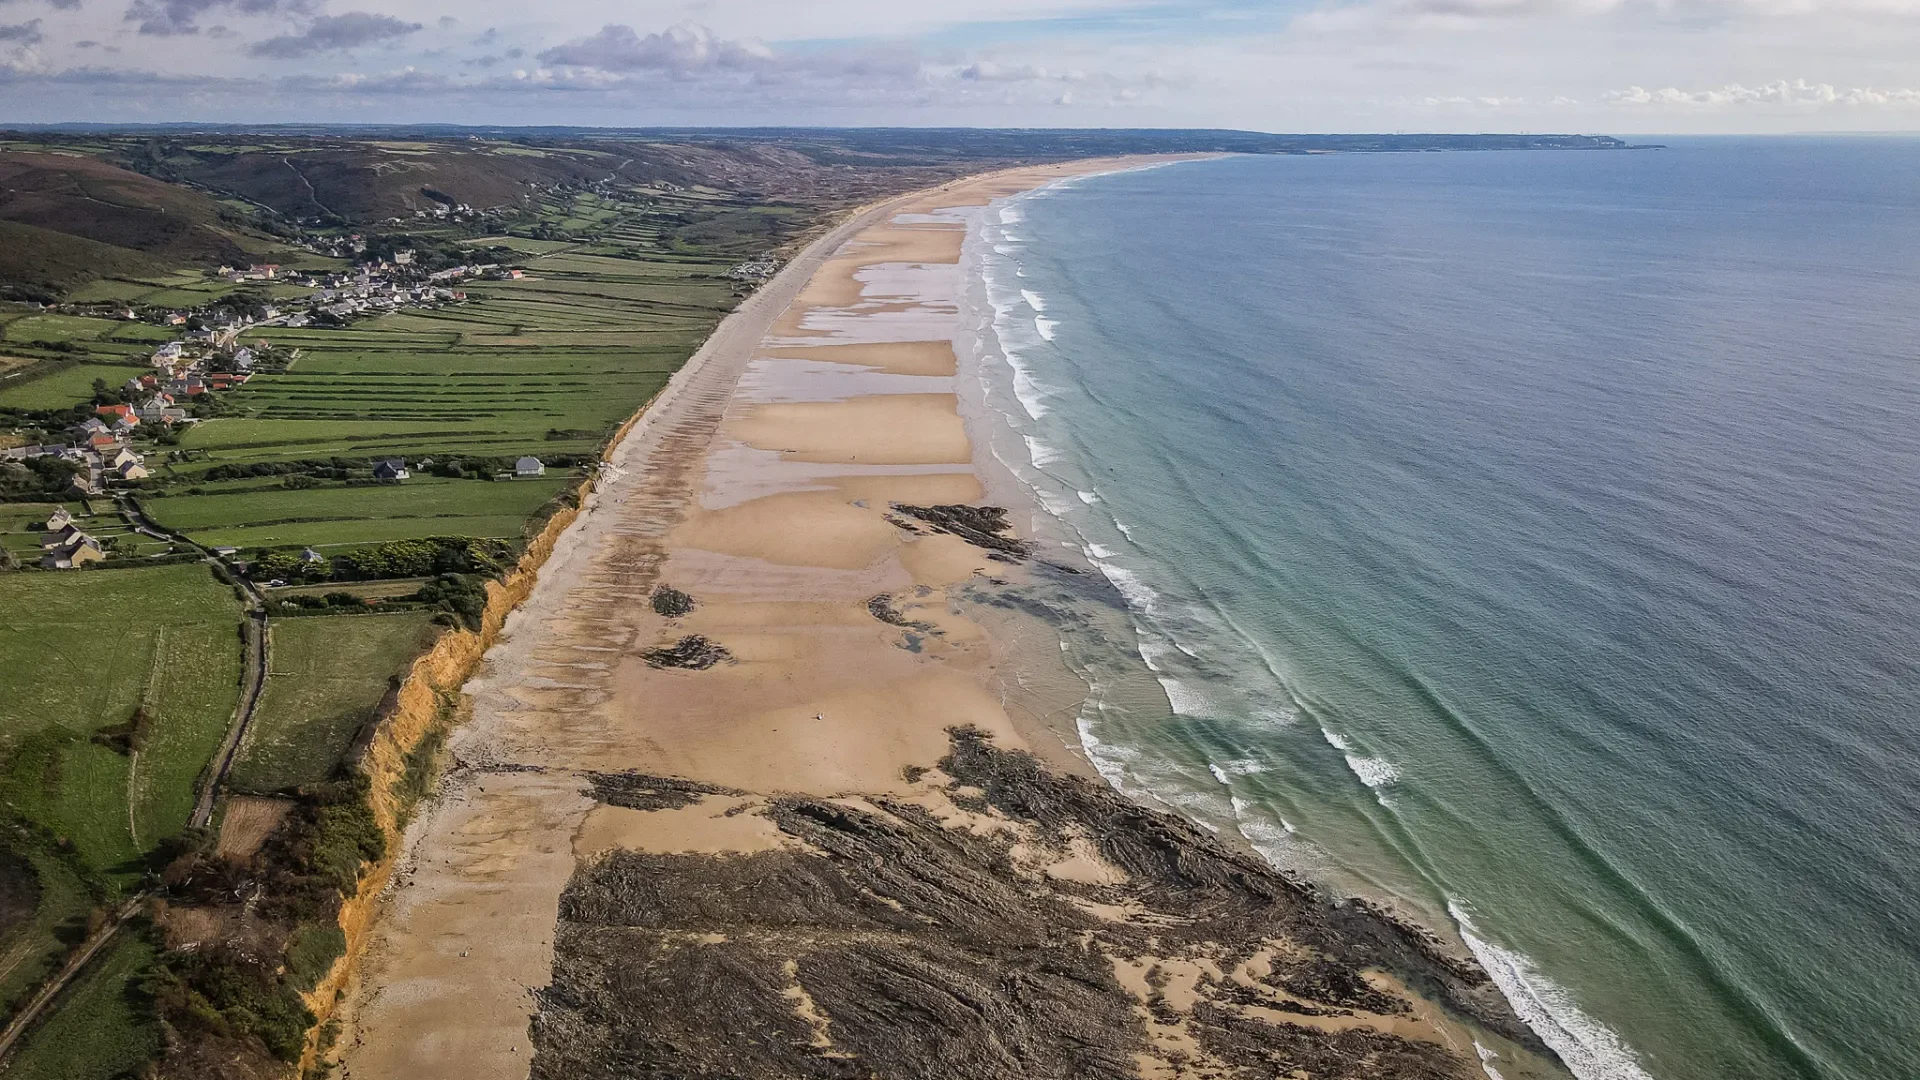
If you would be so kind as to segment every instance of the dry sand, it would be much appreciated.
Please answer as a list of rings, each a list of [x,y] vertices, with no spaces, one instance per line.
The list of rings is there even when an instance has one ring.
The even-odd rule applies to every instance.
[[[950,389],[903,393],[894,379],[952,377],[965,217],[954,212],[1113,161],[1014,170],[910,196],[865,213],[816,244],[730,318],[615,453],[609,477],[566,536],[472,685],[473,715],[449,743],[458,764],[408,835],[408,851],[343,1014],[340,1062],[354,1080],[517,1080],[528,1075],[533,992],[550,982],[560,895],[577,868],[614,852],[762,854],[806,848],[758,813],[777,795],[912,802],[956,828],[1009,829],[1008,822],[961,807],[933,767],[948,749],[948,728],[965,724],[989,733],[1002,749],[1028,748],[1067,769],[1060,742],[999,692],[994,645],[947,597],[972,577],[1010,570],[956,537],[911,531],[890,520],[889,503],[970,502],[982,496],[971,444]],[[1179,959],[1144,957],[1114,961],[1152,1031],[1139,1062],[1143,1075],[1186,1075],[1165,1060],[1173,1050],[1193,1054],[1178,1017],[1148,1014],[1148,969],[1177,1013],[1195,973]],[[591,796],[589,775],[630,771],[697,781],[723,791],[657,810],[607,805]],[[1099,887],[1125,878],[1078,839],[1062,850],[1015,850],[1040,878]],[[652,667],[642,653],[695,633],[725,647],[734,660],[700,672]],[[694,611],[672,622],[654,613],[647,598],[663,582],[692,595]],[[796,982],[788,995],[818,1024],[808,992]],[[1420,1037],[1454,1044],[1458,1036],[1431,1024]],[[886,597],[895,621],[875,617],[874,598]],[[1101,917],[1127,919],[1128,907],[1113,905]],[[751,365],[753,392],[735,390]]]

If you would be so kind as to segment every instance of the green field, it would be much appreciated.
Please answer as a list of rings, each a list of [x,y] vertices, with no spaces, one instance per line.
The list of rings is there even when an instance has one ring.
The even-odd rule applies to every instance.
[[[115,939],[69,988],[41,1026],[33,1030],[6,1067],[7,1080],[100,1080],[135,1075],[158,1047],[161,1035],[138,989],[138,979],[155,958],[156,950],[142,931],[130,926]]]
[[[200,564],[128,570],[0,575],[0,745],[6,760],[0,779],[0,796],[17,813],[70,842],[82,867],[110,882],[130,883],[141,873],[137,861],[157,842],[183,829],[195,799],[195,783],[224,736],[237,705],[242,657],[239,602]],[[143,705],[150,719],[138,750],[130,753],[93,739],[101,729],[125,723]]]
[[[264,793],[325,780],[388,687],[387,676],[399,670],[431,640],[430,612],[404,612],[395,614],[324,616],[278,619],[272,627],[271,674],[254,722],[229,778],[234,789]]]
[[[117,390],[128,378],[151,373],[152,368],[146,365],[131,365],[80,363],[38,374],[30,371],[0,384],[0,407],[34,410],[63,409],[92,399],[94,380],[104,380],[109,388]]]
[[[535,479],[487,481],[419,477],[397,484],[322,487],[303,490],[273,488],[227,493],[177,496],[148,501],[144,507],[157,522],[213,546],[320,546],[439,535],[519,538],[525,521],[569,484],[566,476],[549,476]]]
[[[5,857],[7,874],[28,873],[36,880],[39,891],[37,907],[23,919],[9,922],[0,933],[0,1009],[10,1010],[61,965],[67,946],[84,935],[88,915],[94,905],[94,896],[72,866],[41,844],[24,841]]]

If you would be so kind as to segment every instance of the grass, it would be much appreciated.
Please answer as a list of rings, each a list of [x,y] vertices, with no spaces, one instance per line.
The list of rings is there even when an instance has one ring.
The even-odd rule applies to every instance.
[[[206,544],[241,546],[321,545],[436,535],[520,536],[522,523],[570,483],[566,476],[487,482],[420,477],[399,484],[326,487],[298,490],[284,488],[170,497],[145,502],[148,513],[167,528],[185,532]]]
[[[230,722],[237,702],[242,653],[238,629],[241,608],[229,588],[214,581],[204,565],[187,565],[76,573],[15,573],[0,577],[0,708],[0,797],[20,815],[70,841],[82,866],[111,884],[125,886],[138,878],[140,857],[153,845],[184,828],[195,797],[195,782],[215,751]],[[100,729],[123,723],[144,703],[151,717],[144,747],[133,756],[93,740]]]
[[[145,935],[129,927],[79,977],[39,1027],[31,1032],[6,1068],[7,1080],[112,1080],[133,1076],[158,1048],[161,1034],[138,990],[138,976],[150,967],[156,955],[156,948]]]
[[[431,640],[430,612],[406,613],[276,619],[272,629],[272,673],[253,725],[230,777],[237,790],[267,792],[327,780],[356,733],[388,688],[388,675],[398,671]]]
[[[20,835],[13,848],[30,869],[40,888],[37,906],[28,918],[8,926],[0,938],[0,1010],[11,1011],[63,962],[67,947],[84,936],[87,918],[95,903],[92,893],[72,867],[32,836]]]
[[[12,341],[88,341],[106,337],[123,324],[113,320],[54,314],[37,314],[13,321],[6,327],[6,339]]]
[[[117,389],[129,378],[152,372],[149,366],[96,364],[84,362],[63,367],[52,367],[44,374],[25,373],[0,385],[0,407],[34,410],[62,409],[90,400],[93,394],[93,382],[97,379],[105,380],[110,388]]]

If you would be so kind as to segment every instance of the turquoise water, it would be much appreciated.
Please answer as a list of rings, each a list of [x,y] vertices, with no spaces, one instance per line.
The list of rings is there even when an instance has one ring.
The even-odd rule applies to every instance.
[[[1095,688],[1081,730],[1102,770],[1338,888],[1372,893],[1460,934],[1581,1078],[1913,1078],[1920,1072],[1920,245],[1920,140],[1689,141],[1661,151],[1239,158],[1082,179],[992,208],[969,253],[983,276],[985,398],[1005,426],[997,449],[1054,516],[1041,530],[1085,552],[1102,573],[1068,592],[1100,622],[1056,606],[1072,662]]]

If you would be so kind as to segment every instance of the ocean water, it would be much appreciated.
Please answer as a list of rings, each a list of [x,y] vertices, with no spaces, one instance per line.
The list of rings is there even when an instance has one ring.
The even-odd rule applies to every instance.
[[[1920,139],[1688,140],[1659,151],[1237,158],[1083,178],[990,207],[971,241],[978,368],[995,452],[1045,507],[1036,530],[1100,572],[1060,586],[1063,652],[1093,689],[1079,728],[1098,765],[1119,786],[1168,803],[1336,889],[1373,895],[1460,937],[1582,1080],[1920,1078]]]

